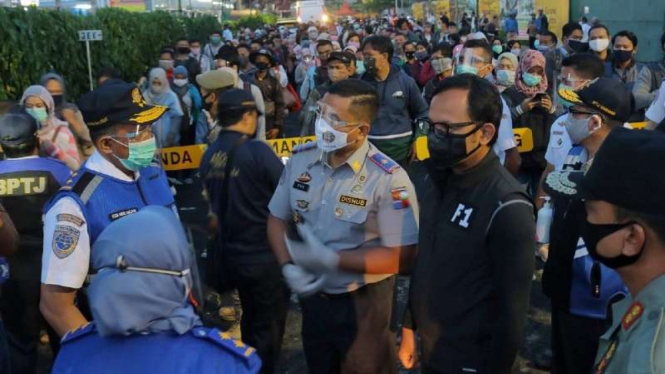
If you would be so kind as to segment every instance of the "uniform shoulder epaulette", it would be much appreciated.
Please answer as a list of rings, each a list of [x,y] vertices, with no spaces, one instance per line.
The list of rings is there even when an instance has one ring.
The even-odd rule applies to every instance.
[[[61,344],[67,343],[77,339],[83,336],[90,334],[95,331],[95,323],[89,322],[83,325],[76,329],[68,331],[61,339]]]
[[[317,145],[315,141],[311,141],[313,142],[309,142],[295,146],[293,149],[292,154],[303,153],[301,152],[307,151],[313,149],[317,147]]]
[[[233,339],[229,333],[223,332],[213,328],[197,327],[191,330],[192,335],[198,338],[207,340],[212,342],[246,362],[258,359],[255,349],[243,343],[242,341]]]
[[[384,154],[380,152],[376,152],[369,157],[369,159],[387,173],[392,174],[401,168],[399,164]]]

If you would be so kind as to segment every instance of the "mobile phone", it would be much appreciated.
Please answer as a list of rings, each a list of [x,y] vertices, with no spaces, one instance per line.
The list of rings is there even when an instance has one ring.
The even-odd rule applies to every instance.
[[[539,93],[535,95],[534,100],[535,101],[542,101],[543,98],[547,96],[545,93]]]

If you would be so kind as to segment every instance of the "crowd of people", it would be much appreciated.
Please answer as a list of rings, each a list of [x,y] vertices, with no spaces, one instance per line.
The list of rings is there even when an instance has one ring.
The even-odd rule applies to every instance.
[[[665,373],[665,208],[661,194],[662,173],[653,173],[665,157],[665,41],[665,33],[660,39],[664,60],[646,63],[637,60],[638,37],[630,30],[611,31],[597,20],[565,23],[558,39],[541,9],[528,25],[529,40],[521,40],[514,13],[500,26],[498,20],[463,16],[458,26],[445,15],[422,23],[409,18],[359,20],[335,23],[220,30],[204,40],[182,38],[163,48],[143,77],[129,77],[110,67],[99,71],[96,88],[73,103],[67,99],[65,79],[54,73],[45,74],[0,121],[0,144],[6,159],[0,161],[0,255],[7,257],[0,299],[0,372],[36,373],[39,340],[48,341],[55,356],[54,373],[216,372],[275,373],[278,369],[290,295],[297,295],[302,313],[302,342],[309,372],[397,373],[398,365],[426,373],[512,373],[524,337],[536,259],[544,261],[543,292],[551,300],[552,326],[551,356],[544,365],[554,373]],[[197,183],[201,181],[212,235],[201,270],[180,223],[174,186]],[[238,295],[237,311],[219,312],[240,320],[241,338],[203,323],[207,289]],[[197,172],[164,172],[156,150],[195,143],[208,145]],[[297,147],[284,163],[265,141],[289,135],[316,136],[316,141]],[[397,316],[394,294],[397,274],[411,275],[406,313]],[[521,152],[512,130],[526,128],[534,146]],[[426,137],[429,159],[417,158],[416,139]],[[636,122],[647,122],[645,131],[632,130]],[[395,320],[402,326],[398,345]]]

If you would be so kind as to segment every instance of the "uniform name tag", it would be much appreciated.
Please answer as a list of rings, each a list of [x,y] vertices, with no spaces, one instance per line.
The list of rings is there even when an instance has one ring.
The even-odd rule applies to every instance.
[[[310,186],[311,185],[306,184],[301,182],[295,181],[293,185],[293,188],[296,189],[306,192],[309,190]]]
[[[347,204],[356,206],[365,207],[367,203],[367,200],[353,197],[345,195],[341,195],[339,199],[339,202]]]
[[[109,215],[109,219],[113,221],[131,214],[138,212],[138,208],[131,208],[129,209],[112,213]]]
[[[63,214],[58,214],[56,217],[58,222],[68,222],[72,223],[77,226],[82,226],[85,222],[80,218],[74,215],[65,213],[61,213]]]

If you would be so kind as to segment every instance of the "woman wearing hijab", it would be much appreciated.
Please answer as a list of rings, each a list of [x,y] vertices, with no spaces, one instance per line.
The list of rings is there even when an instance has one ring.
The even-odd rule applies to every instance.
[[[20,104],[25,107],[27,113],[36,119],[40,126],[37,133],[40,143],[40,151],[43,156],[56,158],[64,163],[72,170],[77,170],[81,163],[75,137],[69,129],[67,123],[58,119],[55,114],[55,105],[52,97],[48,90],[42,86],[34,85],[29,87],[25,90],[21,99]]]
[[[515,85],[504,90],[502,95],[510,109],[513,122],[513,128],[528,128],[532,130],[534,147],[532,151],[522,154],[522,165],[517,178],[533,196],[537,188],[542,172],[547,165],[544,157],[549,140],[550,128],[555,118],[554,114],[555,110],[551,97],[547,94],[548,82],[545,71],[546,59],[540,52],[533,50],[526,50],[523,55],[515,73]]]
[[[91,252],[91,264],[96,272],[88,289],[89,302],[94,321],[65,334],[52,373],[57,374],[95,373],[100,374],[122,373],[127,374],[152,373],[173,374],[198,373],[253,374],[259,371],[261,364],[255,350],[215,329],[205,328],[190,303],[190,292],[195,281],[192,271],[195,267],[194,259],[189,250],[185,234],[178,219],[169,208],[158,206],[150,206],[111,223],[96,240]]]
[[[87,158],[93,153],[94,147],[89,132],[88,128],[85,124],[81,113],[76,105],[67,101],[66,92],[66,88],[64,80],[60,75],[53,73],[49,73],[42,76],[40,80],[40,85],[45,87],[49,92],[53,98],[55,106],[55,115],[59,120],[67,122],[79,141],[80,149],[80,157]]]
[[[495,84],[497,88],[501,93],[510,87],[514,86],[515,82],[516,70],[518,66],[518,59],[515,55],[510,52],[504,52],[498,56],[497,62],[496,75],[496,79]]]
[[[157,144],[161,148],[180,146],[180,139],[181,121],[184,113],[177,95],[171,89],[165,70],[161,68],[154,68],[150,70],[147,82],[148,87],[143,93],[144,98],[149,105],[158,105],[165,106],[169,109],[163,117],[153,125],[153,131],[157,140]]]

